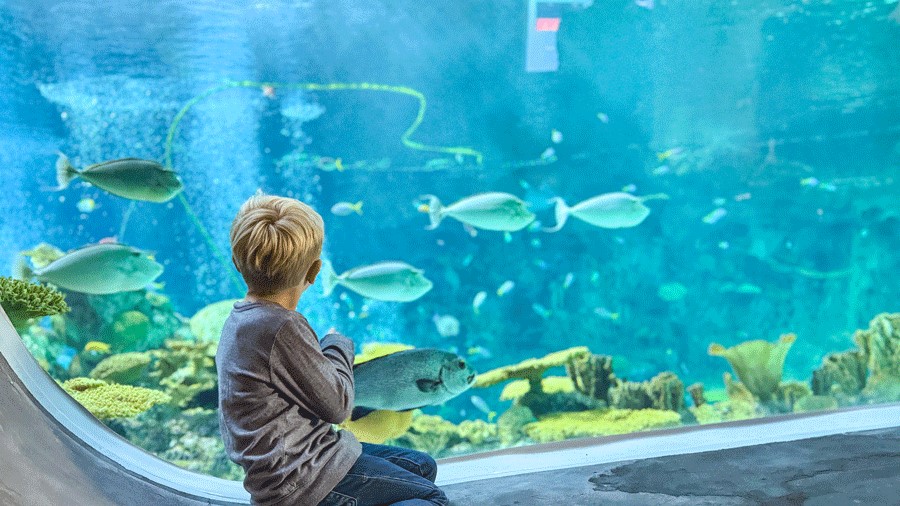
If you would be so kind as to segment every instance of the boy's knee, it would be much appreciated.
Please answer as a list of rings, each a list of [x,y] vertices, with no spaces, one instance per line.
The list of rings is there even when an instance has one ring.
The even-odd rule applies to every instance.
[[[429,455],[423,452],[420,457],[417,459],[420,471],[420,475],[432,482],[435,481],[437,473],[437,465],[435,460]]]

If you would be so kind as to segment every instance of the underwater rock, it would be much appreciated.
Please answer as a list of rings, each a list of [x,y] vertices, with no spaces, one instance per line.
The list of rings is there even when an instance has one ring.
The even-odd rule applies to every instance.
[[[691,397],[695,407],[699,407],[707,403],[707,402],[704,396],[704,389],[703,384],[698,382],[691,385],[687,388],[688,392]]]
[[[881,313],[871,320],[868,330],[857,330],[853,338],[866,358],[868,370],[870,375],[867,383],[875,389],[879,383],[900,383],[900,313]]]
[[[673,373],[667,371],[661,373],[647,381],[639,383],[638,382],[620,381],[609,390],[609,406],[621,409],[644,409],[649,408],[661,410],[681,411],[684,407],[684,397],[685,391],[683,382]]]
[[[531,410],[527,407],[516,404],[514,404],[498,417],[497,422],[498,432],[501,443],[505,446],[511,446],[517,444],[525,435],[523,428],[526,425],[537,420]]]
[[[576,390],[587,396],[607,402],[610,387],[617,381],[612,368],[612,356],[592,354],[588,356],[574,357],[565,364],[566,370]]]
[[[99,419],[118,418],[122,417],[129,418],[148,410],[155,405],[168,403],[171,399],[163,392],[146,388],[110,383],[97,379],[80,377],[68,380],[60,384],[64,390]]]
[[[623,434],[655,429],[679,426],[681,422],[680,414],[667,410],[645,409],[641,410],[621,409],[599,409],[587,411],[550,414],[524,426],[523,430],[531,439],[539,443],[558,441],[572,438]]]
[[[144,352],[131,352],[112,355],[104,359],[93,368],[89,375],[91,378],[119,384],[131,384],[136,382],[140,379],[152,359],[149,354]]]
[[[217,342],[219,341],[224,324],[230,313],[234,305],[239,299],[228,299],[222,301],[207,305],[196,313],[190,320],[189,324],[191,332],[198,341]]]
[[[727,349],[716,343],[711,344],[708,351],[710,355],[724,357],[730,364],[740,380],[746,388],[762,401],[768,401],[775,392],[782,378],[784,362],[786,355],[796,338],[796,334],[783,334],[776,343],[759,340],[747,341]]]
[[[857,396],[865,387],[868,373],[865,355],[857,349],[843,352],[830,354],[823,358],[822,365],[812,373],[811,385],[813,393],[818,396]]]
[[[62,293],[50,286],[35,284],[7,277],[0,277],[0,303],[15,328],[20,331],[24,330],[29,319],[69,312],[70,310]]]

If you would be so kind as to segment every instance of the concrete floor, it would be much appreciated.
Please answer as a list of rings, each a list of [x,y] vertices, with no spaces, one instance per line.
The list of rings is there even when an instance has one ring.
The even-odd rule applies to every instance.
[[[730,505],[808,506],[827,505],[900,506],[900,427],[738,448],[542,472],[448,485],[443,487],[454,506],[483,505],[501,506],[526,505]]]

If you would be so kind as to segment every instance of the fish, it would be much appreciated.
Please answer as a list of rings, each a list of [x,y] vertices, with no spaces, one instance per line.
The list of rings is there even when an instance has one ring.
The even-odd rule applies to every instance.
[[[725,216],[727,212],[724,208],[718,207],[712,211],[702,218],[702,222],[709,224],[713,224],[717,222]]]
[[[272,99],[276,97],[276,91],[274,87],[270,85],[264,85],[261,87],[262,93],[263,95],[268,98]]]
[[[512,236],[509,231],[505,231],[507,232],[504,232],[503,237],[505,243],[510,243],[512,240]]]
[[[820,182],[817,178],[813,177],[809,177],[801,179],[800,184],[802,186],[815,187],[819,186]]]
[[[617,321],[620,317],[620,313],[616,312],[612,312],[604,307],[596,307],[593,312],[602,318],[607,319],[613,321]]]
[[[433,321],[439,333],[442,337],[453,337],[459,335],[460,331],[460,324],[459,320],[451,315],[440,315],[434,314]]]
[[[496,291],[497,295],[502,297],[510,291],[515,287],[515,283],[511,280],[507,280],[499,286]]]
[[[532,303],[532,310],[538,315],[544,319],[548,319],[552,314],[550,310],[538,303]]]
[[[83,213],[89,213],[93,211],[97,206],[96,202],[91,198],[82,198],[76,205],[78,210]]]
[[[660,193],[641,197],[623,192],[613,192],[594,197],[581,202],[571,207],[567,206],[562,198],[556,197],[554,200],[556,205],[555,214],[557,222],[556,226],[542,229],[546,232],[555,232],[561,229],[570,215],[580,219],[592,225],[603,228],[620,228],[633,227],[639,224],[649,215],[650,211],[643,203],[653,199],[669,199],[668,195]]]
[[[155,261],[152,254],[123,244],[108,243],[90,245],[71,251],[43,267],[32,269],[22,258],[17,266],[19,279],[29,280],[34,278],[67,290],[94,295],[111,294],[139,290],[153,282],[164,271],[163,266]]]
[[[661,165],[653,170],[652,173],[655,176],[659,176],[667,174],[671,172],[671,168],[667,165]]]
[[[679,147],[675,147],[667,150],[663,152],[657,153],[657,160],[661,162],[672,157],[675,157],[683,152],[683,149]]]
[[[574,273],[572,272],[568,272],[565,277],[562,285],[564,289],[568,289],[572,284],[574,281]]]
[[[423,275],[424,271],[400,261],[387,261],[353,268],[339,275],[336,274],[330,261],[325,260],[322,267],[324,292],[325,296],[329,296],[337,285],[341,285],[361,295],[376,300],[398,302],[408,302],[416,300],[431,290],[433,283]]]
[[[478,236],[477,235],[478,233],[476,228],[475,228],[471,225],[467,223],[463,223],[463,227],[466,232],[469,236],[473,238]]]
[[[497,411],[491,410],[486,401],[481,397],[477,395],[471,395],[470,398],[470,402],[480,411],[484,413],[487,417],[489,424],[497,415]]]
[[[461,357],[454,353],[436,349],[425,348],[403,350],[364,362],[353,367],[354,385],[354,408],[351,421],[359,418],[374,410],[406,411],[432,405],[439,405],[461,394],[470,388],[476,377],[476,371]]]
[[[559,130],[553,129],[551,133],[551,140],[554,144],[558,144],[562,142],[563,140],[563,135]]]
[[[322,157],[318,157],[316,160],[316,165],[319,169],[327,172],[336,171],[341,172],[345,170],[342,158]]]
[[[734,196],[734,200],[737,202],[746,201],[744,200],[749,200],[752,196],[750,192],[746,192],[744,193],[738,194]]]
[[[601,122],[605,124],[609,123],[609,117],[606,113],[600,112],[596,115]]]
[[[362,215],[362,209],[363,201],[359,201],[355,203],[345,202],[339,202],[335,204],[331,207],[331,212],[338,216],[346,216],[354,212],[358,214],[358,215]]]
[[[648,10],[653,10],[655,6],[655,0],[634,0],[635,5],[639,7],[644,8]]]
[[[637,190],[637,186],[636,185],[632,183],[633,184],[628,184],[624,186],[623,186],[621,191],[625,192],[632,193]]]
[[[64,153],[60,153],[56,165],[58,187],[52,189],[57,191],[67,188],[73,179],[80,177],[85,181],[114,195],[134,200],[162,203],[172,199],[183,190],[183,185],[174,171],[166,168],[158,162],[134,158],[126,158],[107,161],[92,165],[79,170],[73,167]]]
[[[472,304],[473,311],[476,315],[480,313],[480,308],[486,299],[488,293],[484,291],[480,291],[475,295],[473,299]]]
[[[488,349],[483,346],[479,346],[469,347],[467,350],[467,354],[470,356],[476,355],[485,358],[491,358],[493,355]]]
[[[444,217],[449,216],[474,227],[486,230],[511,232],[521,230],[530,224],[535,218],[535,214],[530,211],[525,202],[512,194],[497,192],[489,192],[472,195],[445,207],[435,195],[422,195],[419,200],[428,199],[425,210],[429,215],[430,225],[425,228],[431,230],[436,228],[440,224]]]
[[[107,343],[99,341],[89,341],[84,347],[84,351],[87,352],[110,353],[111,346]]]
[[[540,160],[545,161],[551,162],[557,159],[555,150],[553,147],[549,147],[545,150],[544,150],[540,156]]]

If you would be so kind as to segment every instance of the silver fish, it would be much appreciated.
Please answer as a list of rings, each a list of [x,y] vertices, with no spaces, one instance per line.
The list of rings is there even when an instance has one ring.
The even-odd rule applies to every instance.
[[[469,366],[464,358],[446,351],[425,348],[405,350],[367,361],[355,366],[353,370],[355,388],[354,392],[355,406],[351,420],[355,420],[373,410],[383,410],[404,411],[443,403],[459,395],[469,389],[475,378],[477,372]]]
[[[324,291],[325,296],[329,296],[337,285],[341,285],[359,294],[369,298],[383,301],[406,302],[413,301],[421,297],[432,288],[433,283],[423,275],[423,271],[403,262],[395,261],[382,262],[370,265],[356,267],[337,276],[330,261],[325,260],[322,267]]]
[[[448,206],[444,206],[435,195],[422,195],[420,199],[428,199],[428,204],[422,208],[429,213],[430,225],[425,228],[430,230],[436,228],[445,216],[450,216],[462,222],[481,229],[497,231],[517,231],[526,227],[535,219],[535,215],[528,208],[526,203],[514,195],[506,193],[494,192],[471,195]]]
[[[148,253],[126,245],[105,243],[86,246],[68,253],[41,268],[32,270],[22,259],[19,265],[19,277],[26,280],[35,277],[40,281],[49,283],[64,289],[89,294],[108,294],[139,290],[151,283],[163,272],[163,266],[155,261]]]
[[[159,203],[168,201],[182,191],[183,185],[174,171],[165,168],[158,162],[133,158],[127,158],[108,161],[88,166],[81,170],[74,168],[64,154],[60,153],[56,166],[58,187],[54,190],[61,190],[67,187],[71,180],[78,177],[110,193],[129,199]]]
[[[581,202],[571,207],[567,206],[562,198],[556,197],[554,200],[556,204],[555,213],[557,222],[556,226],[542,229],[546,232],[555,232],[561,229],[566,222],[569,215],[574,216],[592,225],[604,228],[620,228],[633,227],[639,224],[649,215],[650,211],[643,203],[648,200],[655,199],[668,199],[667,194],[657,194],[640,197],[624,192],[613,192],[594,197]]]

